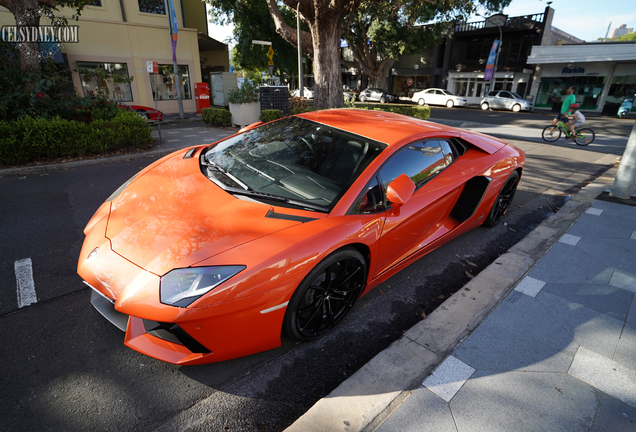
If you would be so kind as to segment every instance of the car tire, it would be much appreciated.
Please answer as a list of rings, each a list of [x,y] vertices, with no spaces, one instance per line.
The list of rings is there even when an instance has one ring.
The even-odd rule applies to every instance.
[[[381,96],[379,100],[382,104],[386,103],[386,98],[383,96]]]
[[[514,112],[519,112],[521,110],[521,106],[518,104],[516,104],[512,106],[511,111]]]
[[[500,191],[484,223],[484,226],[493,227],[497,225],[504,217],[511,205],[514,198],[520,177],[518,171],[514,171],[507,179]]]
[[[484,110],[488,110],[489,108],[489,104],[487,102],[483,102],[481,105],[481,109]]]
[[[299,341],[307,342],[318,339],[334,330],[346,317],[361,294],[366,284],[367,272],[367,264],[365,259],[359,251],[352,247],[344,247],[330,254],[313,268],[300,284],[292,296],[287,307],[283,324],[283,330],[289,336]]]
[[[454,102],[452,100],[448,100],[446,103],[446,107],[451,108],[454,106]]]
[[[360,99],[361,102],[365,102],[366,100],[366,96],[362,95],[361,95],[359,99]]]
[[[422,98],[420,98],[417,102],[419,106],[424,106],[425,104],[425,100]]]
[[[625,111],[623,111],[618,114],[619,118],[624,119],[627,117],[627,112]]]

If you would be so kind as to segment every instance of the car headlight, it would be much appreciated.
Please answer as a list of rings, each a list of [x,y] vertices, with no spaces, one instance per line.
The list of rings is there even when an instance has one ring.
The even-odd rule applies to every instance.
[[[179,307],[186,307],[205,294],[246,268],[246,266],[239,265],[235,266],[226,266],[204,267],[189,268],[172,270],[161,278],[160,287],[160,297],[161,303]]]

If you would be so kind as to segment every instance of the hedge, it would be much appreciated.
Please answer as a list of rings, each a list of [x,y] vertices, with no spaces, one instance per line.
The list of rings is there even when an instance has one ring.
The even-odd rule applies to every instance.
[[[93,154],[99,154],[124,148],[148,148],[152,140],[151,135],[152,129],[143,118],[132,112],[121,112],[109,120],[99,119],[89,123],[80,122],[56,118],[40,118],[24,117],[11,121],[0,121],[0,165],[19,165],[35,161],[66,157],[75,157]]]
[[[355,108],[362,109],[378,110],[396,113],[414,117],[424,120],[428,119],[430,116],[431,108],[427,106],[411,105],[387,104],[369,104],[357,103]]]
[[[266,123],[275,120],[285,117],[285,115],[284,111],[275,109],[265,109],[267,110],[262,110],[260,116],[259,115],[259,120]]]
[[[231,119],[231,113],[229,110],[217,108],[203,108],[201,111],[201,116],[204,123],[214,126],[224,127],[228,126],[232,126]]]

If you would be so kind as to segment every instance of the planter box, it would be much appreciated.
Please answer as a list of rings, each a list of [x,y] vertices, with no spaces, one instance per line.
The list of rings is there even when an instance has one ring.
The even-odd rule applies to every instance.
[[[230,103],[229,106],[232,117],[231,121],[233,125],[237,125],[241,128],[259,121],[260,112],[261,112],[260,104],[257,102],[253,103],[243,104],[236,104]]]

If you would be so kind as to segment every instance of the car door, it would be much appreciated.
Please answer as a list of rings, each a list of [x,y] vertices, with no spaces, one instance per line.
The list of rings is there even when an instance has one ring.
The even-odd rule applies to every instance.
[[[461,179],[455,176],[444,176],[443,171],[454,161],[456,154],[446,139],[431,139],[424,141],[418,141],[405,146],[388,160],[378,173],[385,196],[388,185],[401,174],[406,174],[415,183],[417,188],[413,195],[405,204],[398,208],[389,207],[380,239],[380,251],[376,269],[378,274],[382,273],[418,251],[437,238],[450,231],[444,224],[459,196]]]
[[[515,100],[511,93],[507,91],[501,91],[499,94],[500,104],[501,102],[501,108],[506,109],[511,109],[512,106],[515,102]]]

